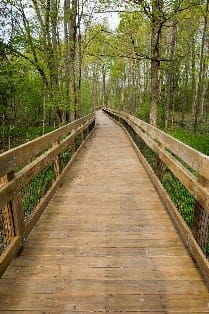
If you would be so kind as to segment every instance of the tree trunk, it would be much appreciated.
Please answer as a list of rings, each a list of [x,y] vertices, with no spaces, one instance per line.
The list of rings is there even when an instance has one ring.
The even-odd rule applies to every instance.
[[[173,127],[174,113],[174,103],[175,85],[175,59],[174,61],[175,56],[175,52],[177,37],[177,22],[173,21],[172,27],[172,31],[170,41],[171,39],[170,52],[170,58],[169,56],[170,61],[168,67],[168,84],[167,88],[168,90],[166,104],[166,109],[165,118],[166,116],[165,123],[165,128],[168,128],[169,124],[169,117],[171,117],[171,124]]]
[[[160,93],[160,82],[159,78],[160,70],[160,43],[162,27],[161,16],[162,9],[163,5],[163,1],[161,0],[152,0],[152,23],[151,46],[151,99],[150,120],[150,124],[154,126],[157,126],[157,112],[159,103]]]
[[[80,8],[80,3],[81,2],[77,1],[77,7],[78,23],[77,27],[78,31],[78,75],[77,94],[77,100],[78,112],[82,113],[81,94],[82,76],[82,64],[83,60],[82,53],[82,43],[81,24],[81,20],[83,13],[83,2]]]
[[[69,38],[69,74],[70,88],[69,88],[72,107],[73,111],[71,120],[73,120],[77,118],[77,101],[76,80],[76,52],[77,32],[77,1],[79,0],[71,0],[71,4],[69,14],[68,26]]]
[[[103,102],[103,107],[106,107],[107,103],[106,94],[106,75],[105,66],[103,66],[102,71],[102,86]]]
[[[154,48],[153,51],[151,63],[151,99],[150,118],[150,124],[154,126],[157,126],[157,111],[159,102],[160,90],[160,83],[159,79],[160,67],[160,63],[159,58],[158,60],[159,54],[158,49]]]
[[[197,131],[201,106],[202,105],[204,86],[204,77],[206,65],[205,54],[205,46],[206,38],[208,30],[207,31],[208,23],[209,1],[209,0],[207,0],[206,4],[204,20],[204,27],[202,37],[201,47],[200,58],[200,62],[198,79],[197,92],[195,101],[194,112],[194,131]],[[202,115],[203,117],[203,112]]]
[[[65,88],[65,92],[67,108],[65,114],[66,118],[66,122],[70,122],[70,88],[69,69],[69,43],[68,24],[68,16],[70,8],[70,1],[68,0],[64,0],[64,74],[65,78],[64,80]]]

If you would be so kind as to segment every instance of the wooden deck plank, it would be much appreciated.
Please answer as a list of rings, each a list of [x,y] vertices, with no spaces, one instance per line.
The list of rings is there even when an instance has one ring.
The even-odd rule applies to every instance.
[[[199,271],[182,242],[169,216],[143,167],[140,163],[123,130],[99,111],[97,115],[97,128],[93,136],[87,143],[74,163],[73,167],[66,176],[62,186],[56,193],[32,232],[20,257],[13,261],[0,281],[0,312],[7,313],[87,313],[91,312],[98,313],[104,312],[147,313],[209,313],[209,297],[207,288],[203,281]]]

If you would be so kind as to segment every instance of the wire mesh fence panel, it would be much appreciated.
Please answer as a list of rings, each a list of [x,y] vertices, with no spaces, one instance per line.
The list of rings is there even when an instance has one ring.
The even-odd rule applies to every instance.
[[[134,131],[133,138],[133,139],[136,144],[140,150],[141,152],[144,148],[144,142]]]
[[[53,164],[51,165],[50,165],[44,169],[22,189],[21,193],[22,197],[22,202],[24,213],[24,218],[27,219],[33,212],[43,196],[45,195],[52,185],[56,178]]]
[[[194,208],[194,225],[193,227],[194,235],[198,242],[200,246],[206,254],[208,257],[209,255],[209,215],[201,205],[196,200]]]
[[[140,138],[139,136],[135,136],[134,139],[137,145],[139,142],[139,147],[143,155],[146,159],[153,170],[158,177],[171,199],[180,213],[184,220],[193,232],[195,238],[205,254],[209,256],[209,216],[202,207],[196,200],[194,196],[188,191],[178,178],[176,178],[173,174],[160,159],[158,155],[141,139],[136,140],[137,137]],[[195,212],[199,214],[195,215]]]
[[[84,138],[85,140],[88,135],[88,129],[85,129],[83,133],[84,133]]]
[[[143,151],[143,154],[150,165],[155,172],[156,172],[157,168],[158,158],[157,154],[148,146],[145,143],[144,146],[142,153]]]
[[[82,142],[81,134],[78,134],[78,136],[76,136],[75,141],[75,145],[76,151],[78,149]]]
[[[168,168],[165,168],[162,177],[161,182],[175,205],[178,209],[185,221],[189,227],[193,228],[194,220],[194,215],[195,199],[192,195],[176,177],[170,172]]]
[[[33,212],[37,206],[43,196],[45,195],[52,185],[56,178],[56,175],[54,169],[54,165],[52,164],[39,173],[29,184],[23,188],[21,192],[24,215],[25,219],[27,219]],[[70,148],[68,149],[61,154],[60,153],[59,159],[60,163],[60,167],[61,173],[72,157],[73,153],[73,151],[72,147],[68,147]],[[82,142],[82,138],[81,134],[78,134],[75,139],[75,146],[76,150],[78,149]]]
[[[66,166],[70,160],[72,156],[73,152],[72,153],[72,148],[69,148],[69,149],[63,152],[60,156],[60,168],[62,173],[63,170]]]
[[[92,131],[95,126],[95,119],[89,126],[89,133]],[[88,136],[88,133],[87,134]]]
[[[11,203],[9,203],[0,209],[0,256],[2,253],[7,247],[11,242],[13,238],[15,235],[15,229],[13,217],[12,212]]]

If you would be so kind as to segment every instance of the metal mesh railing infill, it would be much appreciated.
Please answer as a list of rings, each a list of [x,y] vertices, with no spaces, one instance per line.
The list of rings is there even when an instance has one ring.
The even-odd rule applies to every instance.
[[[42,197],[45,195],[52,185],[56,178],[53,163],[45,168],[34,178],[23,188],[21,192],[22,204],[24,212],[24,218],[27,219],[33,212],[36,208]]]
[[[13,238],[15,235],[15,229],[13,216],[10,202],[2,208],[0,210],[0,255],[7,247],[11,242]]]

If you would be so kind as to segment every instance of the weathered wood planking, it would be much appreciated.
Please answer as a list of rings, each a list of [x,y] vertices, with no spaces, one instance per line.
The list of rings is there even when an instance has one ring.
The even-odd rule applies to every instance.
[[[53,197],[44,213],[33,230],[20,257],[13,261],[0,281],[0,312],[5,313],[72,313],[107,312],[116,313],[121,312],[130,313],[134,312],[143,313],[209,313],[209,297],[207,289],[196,265],[188,253],[174,227],[172,222],[157,193],[122,129],[100,112],[97,118],[97,128],[93,136],[86,144],[86,148],[82,149],[71,169],[66,175],[62,186]]]

